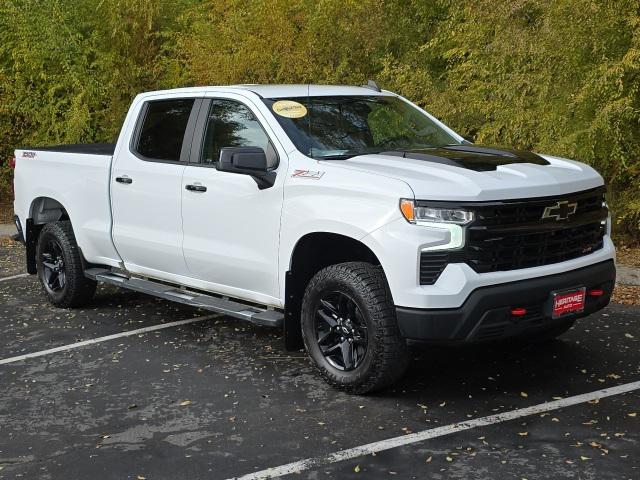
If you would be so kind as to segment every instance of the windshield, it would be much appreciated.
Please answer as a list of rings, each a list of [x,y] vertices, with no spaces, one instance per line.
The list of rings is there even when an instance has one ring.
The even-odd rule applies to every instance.
[[[280,99],[263,99],[298,150],[308,156],[318,159],[345,159],[357,155],[390,151],[410,151],[462,143],[419,110],[399,98],[392,96],[317,96]]]

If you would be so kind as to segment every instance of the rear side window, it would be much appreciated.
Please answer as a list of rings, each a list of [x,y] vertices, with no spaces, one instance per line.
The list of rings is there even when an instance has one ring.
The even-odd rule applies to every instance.
[[[148,102],[143,121],[140,127],[137,144],[135,148],[136,152],[149,159],[171,161],[179,161],[183,142],[187,125],[195,99],[177,99]]]

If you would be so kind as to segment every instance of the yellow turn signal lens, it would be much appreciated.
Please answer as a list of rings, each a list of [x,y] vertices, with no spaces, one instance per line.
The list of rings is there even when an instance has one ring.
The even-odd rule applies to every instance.
[[[412,223],[415,223],[414,204],[413,200],[401,199],[400,202],[400,209],[402,213],[406,220]]]

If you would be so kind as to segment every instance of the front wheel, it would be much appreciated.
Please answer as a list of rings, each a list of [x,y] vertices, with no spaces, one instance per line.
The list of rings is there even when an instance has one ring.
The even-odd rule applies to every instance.
[[[302,332],[306,350],[325,380],[334,386],[352,393],[361,394],[381,389],[392,384],[403,375],[408,365],[409,355],[405,340],[401,338],[397,324],[394,305],[386,279],[381,267],[362,262],[349,262],[326,267],[315,275],[308,284],[304,295],[302,309]]]
[[[86,304],[93,298],[96,288],[96,282],[86,278],[83,271],[81,255],[69,220],[46,224],[39,235],[36,254],[36,260],[37,272],[45,294],[53,305],[63,308],[77,307]]]

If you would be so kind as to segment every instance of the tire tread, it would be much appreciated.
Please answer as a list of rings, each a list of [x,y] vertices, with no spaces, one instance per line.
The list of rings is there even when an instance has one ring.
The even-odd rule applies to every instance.
[[[395,307],[387,281],[382,268],[365,262],[348,262],[329,266],[319,271],[308,284],[305,293],[302,310],[304,313],[308,310],[311,297],[310,293],[324,282],[337,280],[353,285],[359,286],[367,305],[369,314],[374,324],[376,350],[369,371],[360,373],[361,377],[357,381],[346,383],[330,370],[316,364],[317,370],[327,382],[350,393],[361,394],[376,391],[389,386],[398,380],[405,372],[409,362],[408,348],[404,339],[401,338],[396,318]],[[308,337],[304,334],[305,346],[309,353]]]
[[[65,256],[65,272],[67,287],[63,296],[59,299],[53,298],[46,290],[43,284],[42,288],[53,305],[62,308],[70,308],[79,307],[87,304],[93,299],[96,289],[97,283],[85,277],[81,255],[70,221],[57,221],[44,226],[40,234],[40,238],[45,234],[50,234],[58,240]],[[40,252],[40,244],[38,244],[37,259],[39,264]],[[39,276],[40,276],[40,266],[38,266]]]

